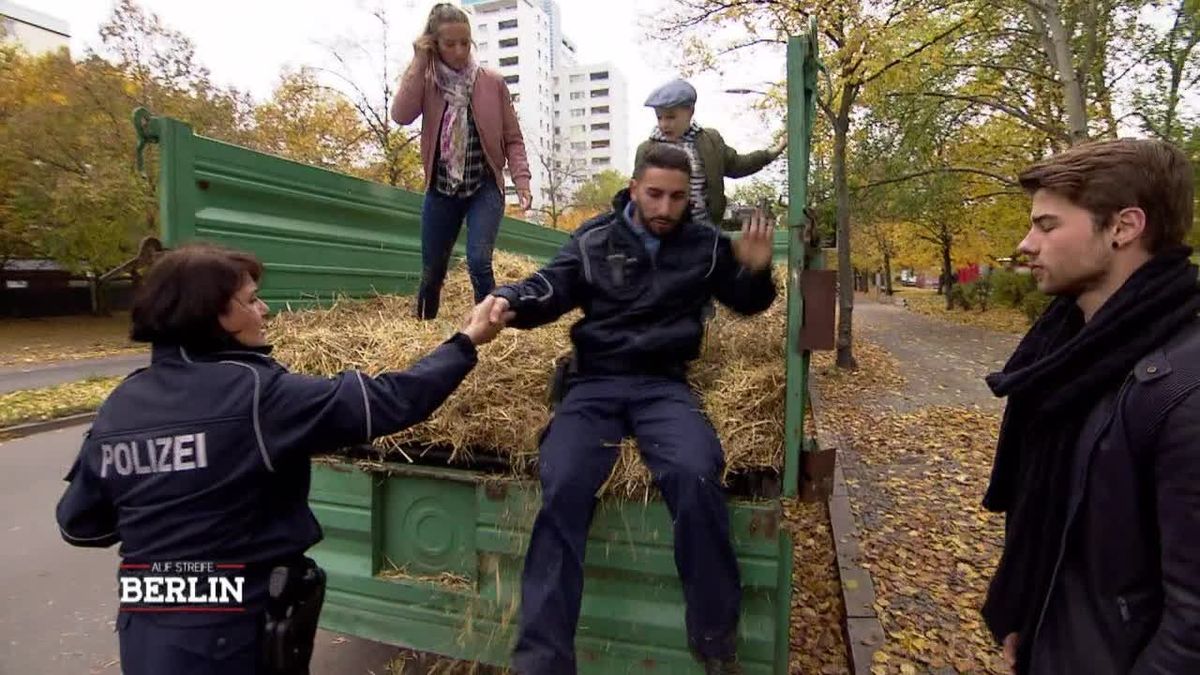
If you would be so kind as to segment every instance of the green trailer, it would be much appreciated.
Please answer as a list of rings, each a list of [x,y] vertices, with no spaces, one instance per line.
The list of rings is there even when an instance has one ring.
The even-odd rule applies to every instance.
[[[485,467],[451,468],[443,464],[365,463],[333,457],[317,459],[309,499],[326,537],[311,553],[328,572],[328,591],[321,623],[328,630],[485,664],[506,665],[515,633],[523,555],[539,500],[537,482],[509,479]],[[137,111],[134,119],[143,143],[157,145],[163,243],[169,248],[198,239],[254,251],[266,264],[262,295],[277,311],[306,307],[342,294],[413,293],[420,274],[420,195],[311,167],[195,135],[186,123]],[[816,446],[803,432],[809,354],[803,341],[804,306],[800,283],[819,258],[804,211],[816,76],[815,31],[788,42],[790,214],[777,239],[778,259],[788,263],[787,387],[786,463],[773,489],[730,499],[732,530],[745,588],[739,654],[748,674],[786,673],[788,666],[792,576],[792,539],[782,525],[782,500],[798,496]],[[673,559],[671,519],[662,503],[604,499],[598,507],[587,550],[585,591],[576,644],[582,673],[692,673],[699,668],[687,650],[682,593]],[[508,218],[502,223],[498,247],[542,259],[552,256],[568,234]]]

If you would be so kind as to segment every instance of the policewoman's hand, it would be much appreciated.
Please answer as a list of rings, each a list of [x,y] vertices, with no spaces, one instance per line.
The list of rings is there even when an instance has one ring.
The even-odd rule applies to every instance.
[[[773,258],[774,230],[772,219],[761,210],[757,208],[743,221],[742,236],[733,242],[733,250],[735,258],[744,266],[753,272],[759,272],[770,266]]]
[[[507,300],[493,296],[489,296],[473,308],[464,321],[461,331],[477,346],[486,344],[494,339],[514,315],[512,311],[507,311]],[[503,303],[503,307],[497,310],[498,303]]]

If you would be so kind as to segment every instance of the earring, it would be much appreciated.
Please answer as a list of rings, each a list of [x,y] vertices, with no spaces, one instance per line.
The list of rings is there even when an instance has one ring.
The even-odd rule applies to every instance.
[[[1112,247],[1114,250],[1119,249],[1120,245],[1118,241],[1113,241],[1112,243]]]

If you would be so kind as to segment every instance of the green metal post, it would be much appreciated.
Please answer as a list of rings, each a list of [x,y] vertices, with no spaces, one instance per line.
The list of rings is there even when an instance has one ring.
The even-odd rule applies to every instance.
[[[815,106],[817,42],[815,19],[805,35],[788,38],[787,65],[788,196],[788,272],[787,287],[788,317],[785,342],[786,360],[786,383],[785,457],[783,495],[791,499],[796,496],[805,443],[803,424],[808,382],[809,352],[799,348],[799,336],[803,321],[803,302],[801,294],[801,274],[809,262],[809,253],[805,235],[808,222],[806,212],[811,138]],[[789,665],[793,547],[792,536],[785,531],[781,534],[778,569],[775,670],[781,675],[787,672]]]
[[[809,353],[798,346],[804,311],[800,281],[802,273],[809,263],[809,252],[805,235],[807,223],[806,213],[811,135],[815,111],[816,59],[816,27],[813,23],[808,35],[789,38],[787,63],[789,191],[788,220],[789,241],[788,294],[788,319],[786,343],[787,393],[786,401],[784,495],[790,497],[797,495],[802,456],[805,446],[803,425],[808,375]]]

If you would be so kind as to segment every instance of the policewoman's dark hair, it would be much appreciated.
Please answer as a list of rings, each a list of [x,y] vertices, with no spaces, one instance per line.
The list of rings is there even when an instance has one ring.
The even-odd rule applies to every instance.
[[[247,275],[256,282],[261,278],[263,268],[259,260],[252,254],[208,244],[189,244],[163,254],[151,267],[135,296],[131,314],[132,322],[130,337],[135,341],[161,345],[177,345],[204,350],[218,349],[231,346],[232,338],[220,325],[219,316],[225,312],[231,299],[244,284]]]
[[[642,161],[634,168],[633,179],[641,179],[646,169],[651,168],[667,169],[681,171],[690,177],[692,169],[690,159],[685,151],[672,145],[661,143],[653,143],[643,156]]]

